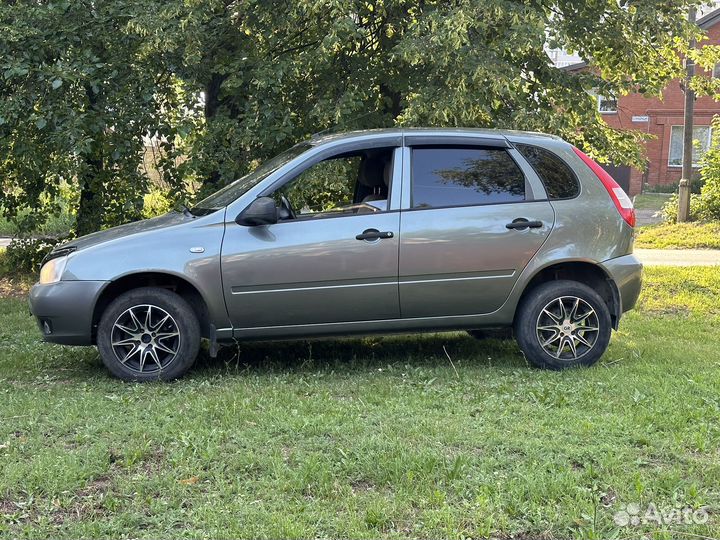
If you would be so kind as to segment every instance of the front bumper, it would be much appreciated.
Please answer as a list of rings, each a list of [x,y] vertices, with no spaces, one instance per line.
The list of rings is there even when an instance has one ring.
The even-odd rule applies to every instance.
[[[616,285],[620,298],[620,309],[621,313],[631,310],[635,306],[641,290],[642,282],[642,272],[643,264],[632,254],[623,256],[604,261],[602,265]]]
[[[36,318],[41,332],[45,341],[68,345],[92,345],[92,321],[94,308],[97,300],[107,281],[61,281],[50,284],[37,284],[32,287],[29,297],[30,311]]]

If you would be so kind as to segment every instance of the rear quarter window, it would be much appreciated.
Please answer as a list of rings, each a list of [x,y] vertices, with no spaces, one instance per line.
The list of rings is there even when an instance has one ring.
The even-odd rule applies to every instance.
[[[525,201],[525,176],[505,149],[473,147],[415,147],[412,151],[412,208],[426,208],[493,204]]]
[[[516,148],[530,164],[543,182],[549,200],[555,200],[573,198],[579,194],[580,190],[579,180],[570,168],[559,156],[548,150],[537,146],[524,144],[515,144]]]

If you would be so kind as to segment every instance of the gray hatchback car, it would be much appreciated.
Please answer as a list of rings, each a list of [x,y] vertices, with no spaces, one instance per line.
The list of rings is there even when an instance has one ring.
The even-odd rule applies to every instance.
[[[91,234],[60,246],[48,255],[30,295],[31,310],[46,341],[72,345],[96,345],[109,372],[125,380],[167,380],[179,377],[194,364],[202,338],[209,339],[211,355],[221,343],[236,340],[264,340],[468,329],[476,337],[486,329],[511,328],[529,363],[551,369],[592,365],[603,355],[623,313],[633,307],[640,292],[642,266],[633,254],[634,209],[626,194],[604,170],[573,146],[554,136],[520,132],[461,129],[390,129],[319,136],[297,145],[189,209]]]

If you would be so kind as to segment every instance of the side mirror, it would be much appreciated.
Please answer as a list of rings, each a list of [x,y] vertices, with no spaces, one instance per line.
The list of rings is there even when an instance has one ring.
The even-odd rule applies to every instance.
[[[274,224],[278,222],[278,211],[274,199],[267,197],[260,197],[256,199],[236,217],[235,221],[238,225],[249,226],[253,226]]]

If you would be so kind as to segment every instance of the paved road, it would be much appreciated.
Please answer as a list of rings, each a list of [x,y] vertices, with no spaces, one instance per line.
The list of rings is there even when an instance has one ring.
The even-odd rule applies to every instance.
[[[659,249],[635,249],[633,253],[646,265],[651,266],[655,265],[664,266],[705,266],[720,265],[720,250],[709,250],[687,249],[681,250]]]
[[[654,225],[662,222],[662,217],[655,215],[659,213],[654,210],[636,210],[636,225],[639,226]]]

